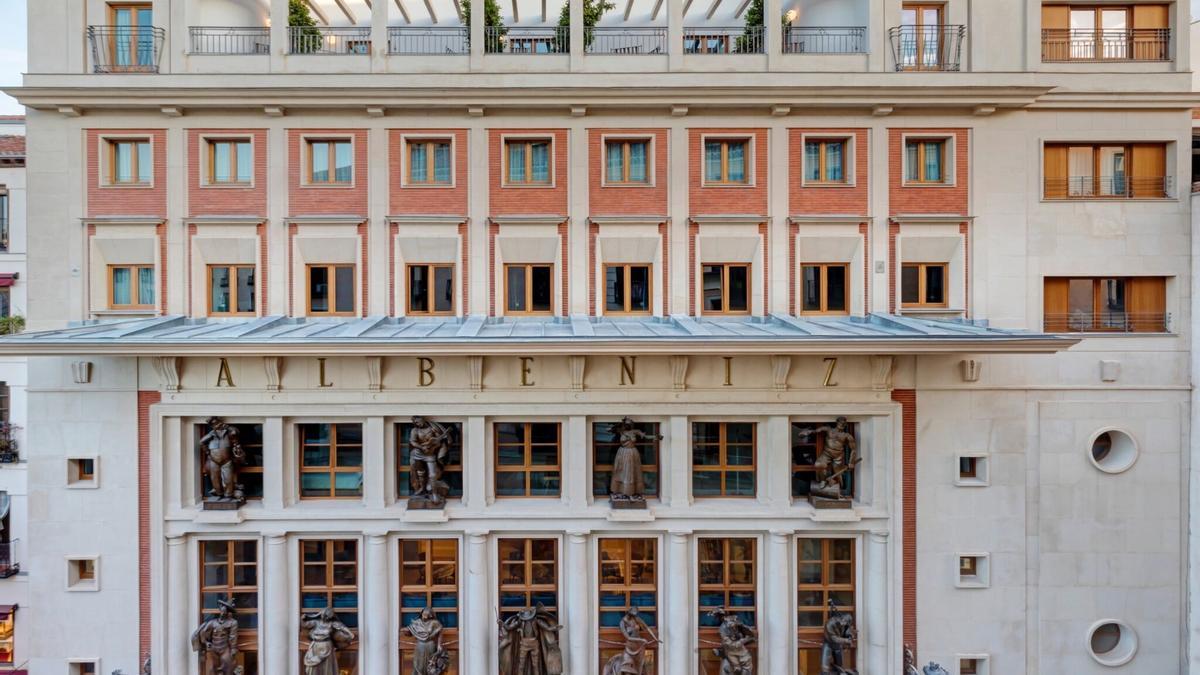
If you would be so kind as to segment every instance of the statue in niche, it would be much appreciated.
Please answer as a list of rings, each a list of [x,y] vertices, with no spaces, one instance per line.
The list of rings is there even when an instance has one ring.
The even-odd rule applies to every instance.
[[[539,603],[536,607],[525,609],[500,621],[500,636],[499,651],[500,675],[560,675],[564,672],[563,659],[557,635],[563,628],[552,614]]]
[[[631,418],[625,417],[619,422],[612,425],[611,432],[618,440],[619,446],[614,458],[610,486],[610,505],[617,509],[646,508],[645,496],[645,479],[638,444],[647,440],[662,440],[662,435],[648,434],[636,428],[635,423]]]
[[[449,654],[444,647],[442,639],[444,628],[429,606],[422,609],[419,617],[412,620],[408,626],[401,629],[401,633],[407,633],[412,636],[416,643],[412,660],[412,675],[443,675],[449,667]]]
[[[843,416],[839,416],[833,425],[825,425],[800,432],[800,438],[806,440],[815,435],[824,435],[824,444],[815,461],[817,479],[811,482],[809,497],[811,503],[818,508],[850,508],[851,500],[848,494],[848,476],[862,460],[858,453],[857,442],[853,434],[849,429],[847,419]]]
[[[905,644],[903,648],[903,675],[921,675],[917,670],[915,664],[915,656],[910,645]]]
[[[450,486],[442,480],[444,469],[448,459],[451,439],[451,432],[447,427],[421,416],[414,416],[408,438],[410,469],[410,493],[408,501],[408,509],[444,509]]]
[[[857,670],[844,667],[844,651],[853,648],[857,638],[853,616],[838,609],[831,599],[829,605],[829,617],[824,628],[824,638],[821,654],[821,675],[857,675]]]
[[[206,420],[209,430],[199,441],[203,454],[203,472],[206,476],[209,484],[204,506],[205,510],[220,510],[235,509],[242,505],[245,500],[243,487],[237,481],[240,467],[246,463],[246,455],[241,445],[236,428],[229,425],[221,418],[213,416]]]
[[[754,658],[749,645],[757,641],[757,631],[742,623],[737,613],[728,611],[721,606],[709,612],[710,616],[718,618],[721,622],[718,631],[720,642],[716,643],[706,640],[710,644],[719,644],[712,650],[721,660],[720,675],[754,675]]]
[[[302,615],[301,628],[306,632],[309,645],[303,657],[303,662],[305,675],[339,675],[337,660],[337,650],[346,648],[354,641],[354,635],[338,618],[331,606],[319,612]]]
[[[238,675],[240,669],[236,663],[238,652],[237,642],[238,626],[235,606],[230,601],[218,600],[219,614],[201,623],[191,636],[192,649],[198,652],[200,657],[200,672],[204,675]]]
[[[624,639],[624,651],[610,658],[603,671],[603,675],[650,675],[652,668],[646,661],[645,653],[650,641],[642,637],[643,629],[654,642],[662,644],[653,631],[639,615],[637,606],[631,606],[619,623],[619,628]]]

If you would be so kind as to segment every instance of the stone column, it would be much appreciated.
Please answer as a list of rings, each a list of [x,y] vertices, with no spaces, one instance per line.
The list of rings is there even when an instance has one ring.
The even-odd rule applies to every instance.
[[[665,488],[664,495],[670,507],[682,509],[688,507],[690,503],[691,461],[689,442],[689,423],[686,416],[672,416],[668,421],[669,431],[667,443],[661,448],[663,467],[660,477],[660,485]]]
[[[260,628],[262,635],[264,673],[286,673],[289,669],[289,655],[291,615],[293,610],[292,604],[288,600],[289,574],[287,536],[281,533],[265,534],[263,571],[261,578],[265,611],[260,614]]]
[[[167,672],[188,673],[191,654],[189,639],[192,628],[189,621],[188,585],[188,569],[187,538],[182,536],[168,536],[167,541],[167,610],[169,618],[167,622]]]
[[[567,0],[570,4],[569,13],[569,56],[569,64],[572,71],[581,70],[584,56],[584,27],[583,0]]]
[[[288,493],[287,474],[284,456],[284,427],[282,417],[266,417],[263,424],[263,508],[269,511],[283,509],[286,501],[284,495]]]
[[[281,72],[284,68],[284,57],[288,52],[289,48],[288,15],[288,0],[270,0],[270,72]]]
[[[562,501],[567,508],[573,511],[586,509],[591,485],[587,475],[587,418],[583,416],[570,416],[566,425],[562,461],[563,476],[562,489]]]
[[[385,452],[386,442],[384,436],[386,432],[383,417],[368,417],[365,421],[363,432],[363,502],[366,507],[376,509],[384,508],[386,499],[385,490]]]
[[[665,556],[668,570],[665,589],[666,597],[662,605],[666,611],[660,617],[661,635],[666,647],[665,667],[663,672],[667,675],[692,675],[692,622],[693,608],[690,598],[691,581],[689,543],[691,531],[671,531],[668,536],[668,549]]]
[[[866,649],[866,669],[868,673],[887,672],[889,663],[888,630],[890,611],[888,600],[889,595],[888,590],[892,578],[889,572],[888,557],[888,531],[871,531],[867,538],[865,583],[866,593],[862,606],[865,617]]]
[[[684,4],[683,0],[668,0],[666,4],[667,28],[667,36],[668,42],[666,51],[668,55],[669,70],[674,71],[680,70],[683,64]],[[682,141],[673,139],[673,143]],[[679,166],[687,166],[686,163]],[[685,144],[687,140],[682,140]]]
[[[389,672],[390,631],[389,626],[389,600],[392,596],[389,582],[387,537],[385,532],[369,532],[365,539],[365,551],[364,582],[359,589],[365,612],[363,629],[360,638],[360,643],[365,650],[364,671],[369,672]]]
[[[589,572],[587,549],[588,533],[584,531],[572,531],[568,533],[563,569],[569,573],[559,575],[565,582],[565,596],[559,621],[566,625],[568,657],[566,672],[570,675],[581,675],[593,671],[589,666],[590,643],[588,639],[590,632],[590,615],[588,599],[588,581],[592,576]]]
[[[490,646],[496,641],[496,631],[493,627],[493,614],[488,587],[487,533],[482,531],[466,532],[465,571],[465,596],[460,604],[465,619],[459,641],[460,649],[467,648],[460,655],[466,673],[488,673],[490,668],[489,655]]]
[[[487,469],[486,422],[483,417],[475,416],[468,418],[464,426],[464,433],[462,453],[464,466],[469,466],[474,469],[465,471],[463,477],[464,482],[463,507],[471,511],[480,511],[485,508],[487,501]]]
[[[764,612],[759,621],[762,643],[760,650],[760,659],[765,656],[767,662],[759,664],[761,672],[789,672],[790,654],[795,641],[790,632],[792,623],[789,614],[792,604],[793,593],[789,587],[789,543],[793,532],[782,530],[772,530],[767,539],[764,564],[765,593],[762,604]]]

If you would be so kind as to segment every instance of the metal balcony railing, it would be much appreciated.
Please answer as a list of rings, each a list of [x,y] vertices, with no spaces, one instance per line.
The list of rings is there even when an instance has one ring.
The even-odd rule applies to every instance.
[[[962,45],[966,35],[966,28],[962,25],[903,25],[889,29],[889,36],[897,71],[959,71]]]
[[[738,26],[736,27],[685,27],[683,36],[684,54],[764,54],[765,32],[763,26]]]
[[[635,28],[603,27],[585,27],[585,49],[586,53],[631,55],[640,54],[664,54],[668,51],[667,27]]]
[[[311,55],[367,55],[371,53],[370,27],[323,27],[289,26],[289,53]]]
[[[1155,29],[1120,29],[1094,30],[1072,29],[1042,29],[1042,62],[1101,61],[1170,61],[1170,28]]]
[[[569,54],[570,27],[559,26],[545,27],[519,27],[485,26],[485,53],[491,53],[543,55],[554,54]]]
[[[190,49],[192,54],[221,55],[252,55],[257,54],[266,55],[270,53],[270,29],[266,27],[237,27],[193,26],[190,30]]]
[[[859,54],[867,52],[866,27],[825,27],[785,26],[782,50],[786,53],[831,54]]]
[[[10,234],[9,229],[9,225],[7,217],[0,213],[0,252],[7,252],[9,247],[9,238]]]
[[[388,54],[462,55],[470,54],[469,31],[468,27],[388,27]]]
[[[1044,194],[1047,199],[1154,199],[1171,198],[1173,190],[1173,177],[1085,176],[1072,176],[1065,178],[1045,178]]]
[[[16,575],[20,570],[20,565],[17,546],[20,540],[13,540],[6,542],[0,542],[0,578],[7,578]]]
[[[1053,313],[1044,315],[1044,330],[1049,333],[1086,332],[1137,333],[1156,332],[1170,332],[1170,313],[1142,312],[1132,312],[1112,310],[1106,310],[1099,312],[1078,311],[1066,313]]]
[[[157,73],[165,37],[165,31],[161,28],[145,26],[89,26],[87,32],[92,54],[93,71],[97,73],[119,73],[134,72]]]

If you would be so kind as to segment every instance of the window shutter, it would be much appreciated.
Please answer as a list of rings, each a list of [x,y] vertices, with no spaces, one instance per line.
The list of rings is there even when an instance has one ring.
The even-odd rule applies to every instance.
[[[1164,144],[1135,144],[1132,148],[1132,180],[1131,185],[1133,197],[1150,198],[1166,197],[1165,171],[1166,165],[1165,148]]]
[[[1164,330],[1165,310],[1165,277],[1136,277],[1130,279],[1127,296],[1127,305],[1130,315],[1131,331],[1136,332],[1160,332]]]
[[[1145,5],[1133,5],[1133,29],[1162,29],[1169,28],[1169,17],[1168,6],[1159,4]]]
[[[1067,197],[1068,185],[1068,147],[1061,145],[1046,145],[1043,150],[1044,156],[1044,199],[1063,199]]]
[[[1044,282],[1043,303],[1044,328],[1045,332],[1063,332],[1067,330],[1068,324],[1068,296],[1069,280],[1065,278],[1045,278]]]
[[[1066,5],[1043,5],[1042,10],[1042,27],[1045,31],[1049,29],[1057,30],[1069,28],[1069,14],[1070,8]]]

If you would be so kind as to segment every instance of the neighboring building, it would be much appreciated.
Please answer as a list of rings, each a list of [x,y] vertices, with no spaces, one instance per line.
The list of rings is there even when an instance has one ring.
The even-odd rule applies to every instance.
[[[595,673],[619,645],[615,623],[626,606],[637,605],[663,638],[652,653],[655,675],[715,673],[713,609],[724,604],[757,629],[756,673],[817,673],[830,601],[853,614],[859,642],[845,656],[865,675],[900,673],[904,644],[956,674],[1178,672],[1199,666],[1190,532],[1191,207],[1186,182],[1191,135],[1188,9],[1185,3],[765,1],[765,27],[744,28],[749,2],[624,1],[585,31],[582,3],[570,5],[571,28],[557,28],[560,4],[501,2],[506,29],[462,24],[456,3],[311,0],[318,27],[289,29],[286,0],[158,0],[146,4],[43,0],[29,5],[30,73],[13,93],[29,110],[30,333],[0,339],[0,354],[30,355],[31,542],[24,560],[36,602],[19,613],[33,673],[137,672],[149,654],[156,673],[201,673],[189,636],[228,597],[239,607],[245,673],[303,673],[301,614],[331,604],[357,637],[341,657],[341,673],[406,673],[413,643],[400,629],[428,602],[447,626],[454,673],[496,672],[496,617],[542,602],[558,615],[568,673]],[[249,461],[240,478],[249,501],[238,510],[206,510],[199,444],[211,415],[237,425]],[[446,510],[409,508],[408,425],[419,414],[452,427]],[[615,449],[611,425],[627,415],[643,426],[649,509],[613,509],[606,495]],[[811,494],[829,423],[844,415],[862,458],[845,483],[853,508],[815,508]]]

